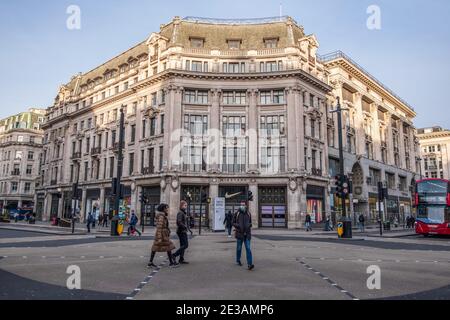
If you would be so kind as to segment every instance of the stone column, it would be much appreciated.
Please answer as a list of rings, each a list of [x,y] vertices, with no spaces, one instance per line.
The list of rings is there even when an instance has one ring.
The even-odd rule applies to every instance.
[[[372,104],[371,107],[371,113],[373,121],[372,122],[372,130],[373,146],[374,160],[379,161],[381,162],[382,158],[381,153],[381,142],[380,127],[378,115],[378,111],[377,107]]]
[[[288,225],[288,229],[295,229],[300,227],[301,215],[302,210],[301,205],[301,185],[298,185],[297,179],[291,179],[288,184],[287,189],[287,205]]]
[[[177,87],[174,92],[173,97],[173,104],[168,106],[171,108],[170,117],[169,116],[170,124],[168,129],[169,139],[169,156],[164,158],[171,162],[170,163],[169,169],[179,171],[181,168],[181,158],[180,154],[181,148],[181,142],[182,116],[182,103],[183,87]]]
[[[287,165],[288,172],[298,172],[298,159],[297,144],[299,139],[297,139],[297,126],[298,122],[296,115],[296,90],[293,88],[289,88],[286,90],[287,94],[287,118],[285,122],[287,129],[287,157],[288,167]]]
[[[387,130],[386,134],[387,150],[387,156],[388,164],[393,165],[394,165],[394,154],[393,137],[392,120],[392,116],[389,112],[387,118]]]
[[[255,183],[257,182],[253,182],[249,184],[249,191],[253,192],[254,201],[249,202],[249,208],[251,215],[253,228],[259,228],[259,215],[258,194],[258,185]]]
[[[355,98],[354,104],[356,113],[355,120],[355,124],[356,140],[355,138],[356,144],[355,148],[357,156],[358,155],[365,155],[365,138],[364,121],[364,117],[362,111],[362,94],[358,92],[354,94]]]
[[[61,218],[63,217],[64,203],[63,204],[64,200],[64,194],[65,193],[61,192],[61,198],[58,199],[58,217]]]
[[[42,219],[44,222],[49,221],[51,208],[50,209],[51,203],[51,193],[47,192],[46,192],[44,200],[43,216]]]
[[[165,89],[166,95],[165,120],[164,118],[165,123],[164,124],[165,128],[164,139],[164,155],[163,159],[164,159],[163,165],[164,171],[168,171],[171,166],[170,162],[171,150],[171,136],[173,128],[172,127],[172,121],[173,123],[172,117],[173,105],[175,97],[175,86],[170,86]],[[145,163],[144,166],[145,168]]]
[[[178,211],[179,211],[181,186],[179,184],[179,180],[172,178],[172,183],[168,185],[167,184],[168,204],[170,206],[169,219],[169,223],[172,228],[176,228],[176,219]]]
[[[220,143],[221,136],[220,131],[220,107],[221,91],[215,88],[212,92],[212,104],[210,108],[210,133],[208,149],[208,164],[213,172],[218,172],[220,163],[221,156]]]
[[[102,187],[100,189],[100,202],[99,206],[100,214],[103,214],[105,210],[105,189],[106,188]]]
[[[305,90],[299,86],[295,92],[295,119],[297,123],[296,130],[296,135],[298,138],[296,142],[298,144],[297,151],[297,166],[298,172],[305,168],[304,159],[304,149],[305,145],[304,136],[304,124],[303,120],[304,112],[304,103],[302,93]]]
[[[258,103],[257,101],[258,97],[258,90],[248,90],[249,103],[248,112],[248,130],[249,134],[248,149],[248,160],[249,166],[248,171],[254,171],[252,172],[258,171],[258,131],[257,133],[258,127],[258,121],[259,119],[257,107]]]
[[[86,214],[87,196],[87,189],[83,187],[82,192],[81,206],[80,211],[80,222],[84,222],[86,218]]]
[[[210,218],[209,216],[210,225],[210,229],[213,229],[215,221],[214,206],[214,201],[219,195],[219,184],[214,182],[210,184],[209,191],[209,196],[211,199],[211,204],[209,210]]]
[[[399,166],[401,168],[406,168],[405,155],[404,135],[403,131],[404,127],[404,124],[402,120],[398,121],[399,125],[398,131],[399,129],[399,136],[398,134],[399,140],[399,155],[400,159]]]

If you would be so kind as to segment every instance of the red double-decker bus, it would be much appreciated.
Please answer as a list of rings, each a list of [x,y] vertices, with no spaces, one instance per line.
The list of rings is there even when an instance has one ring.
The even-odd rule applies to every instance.
[[[414,203],[417,210],[416,228],[416,233],[426,236],[433,235],[450,235],[450,181],[442,179],[424,179],[416,183],[415,199]]]

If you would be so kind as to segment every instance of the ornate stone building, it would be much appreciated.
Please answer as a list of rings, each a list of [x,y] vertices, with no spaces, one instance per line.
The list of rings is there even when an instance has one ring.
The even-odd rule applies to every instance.
[[[377,202],[378,194],[377,186],[379,181],[386,183],[389,195],[386,205],[385,219],[397,218],[401,221],[412,212],[412,189],[418,176],[420,164],[419,159],[419,146],[413,121],[416,115],[415,110],[341,51],[320,57],[329,74],[329,84],[333,86],[333,97],[340,97],[341,105],[347,109],[343,114],[343,134],[345,165],[346,171],[352,178],[353,186],[353,195],[350,200],[352,204],[349,208],[355,220],[362,213],[374,223],[378,218]],[[330,174],[333,178],[338,172],[339,165],[338,143],[337,139],[338,131],[336,116],[328,112],[327,118]],[[342,206],[342,201],[331,194],[331,211],[339,211]],[[333,106],[337,103],[331,98]]]
[[[300,228],[306,212],[311,212],[319,223],[331,210],[331,183],[328,164],[329,154],[327,130],[327,115],[333,90],[330,73],[317,55],[318,43],[314,36],[305,34],[303,28],[290,18],[247,20],[218,20],[177,17],[145,41],[89,72],[74,76],[69,83],[61,87],[53,106],[49,108],[45,126],[44,163],[42,167],[42,188],[36,196],[44,202],[43,213],[47,219],[54,215],[67,216],[72,209],[72,184],[78,181],[82,192],[80,208],[83,217],[95,207],[104,213],[111,210],[111,179],[116,175],[119,109],[124,105],[126,124],[123,177],[125,206],[145,215],[145,223],[151,223],[155,206],[162,201],[171,206],[171,220],[175,215],[179,201],[191,194],[191,212],[197,219],[202,211],[205,225],[212,225],[212,205],[200,206],[200,189],[206,190],[210,198],[226,197],[225,209],[233,211],[250,189],[256,200],[249,204],[256,227]],[[391,113],[414,117],[414,113],[396,100]],[[148,203],[144,207],[139,200],[141,192],[147,197]]]
[[[7,210],[27,208],[32,209],[34,206],[34,198],[35,188],[40,186],[36,184],[39,174],[40,156],[42,149],[42,145],[43,131],[41,127],[44,121],[46,110],[31,108],[28,111],[0,120],[0,211]]]
[[[418,129],[418,137],[420,141],[421,156],[422,160],[421,175],[424,178],[433,178],[450,179],[450,130],[446,130],[440,127],[434,127],[430,128]]]

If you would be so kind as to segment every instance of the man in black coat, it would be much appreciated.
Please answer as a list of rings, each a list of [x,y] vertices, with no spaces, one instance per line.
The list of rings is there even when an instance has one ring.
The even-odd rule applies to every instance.
[[[188,262],[184,260],[184,256],[185,250],[189,247],[187,231],[189,231],[192,235],[192,232],[189,227],[186,211],[188,206],[187,202],[183,200],[180,204],[180,210],[177,215],[177,234],[179,238],[180,244],[180,248],[175,252],[174,257],[179,257],[179,264],[188,264]]]
[[[233,217],[234,217],[231,211],[227,211],[229,212],[225,215],[224,224],[228,232],[228,237],[231,238],[231,234],[233,225]]]
[[[245,202],[241,202],[240,208],[239,209],[234,216],[233,221],[233,226],[235,227],[236,233],[237,244],[236,261],[239,266],[242,266],[241,259],[242,249],[242,245],[245,245],[247,261],[248,266],[248,270],[254,270],[253,258],[251,248],[251,235],[252,221],[251,216],[248,210]]]

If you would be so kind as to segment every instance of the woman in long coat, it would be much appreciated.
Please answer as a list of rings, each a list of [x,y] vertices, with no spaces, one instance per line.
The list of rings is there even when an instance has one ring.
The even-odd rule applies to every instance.
[[[148,265],[150,267],[157,267],[153,262],[156,252],[166,252],[169,258],[170,266],[176,266],[178,265],[171,251],[175,249],[175,246],[170,239],[170,235],[169,222],[167,217],[169,212],[169,206],[166,204],[162,204],[158,206],[157,211],[158,211],[155,217],[156,227],[155,237],[151,251],[151,256],[150,261]]]

